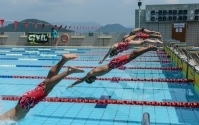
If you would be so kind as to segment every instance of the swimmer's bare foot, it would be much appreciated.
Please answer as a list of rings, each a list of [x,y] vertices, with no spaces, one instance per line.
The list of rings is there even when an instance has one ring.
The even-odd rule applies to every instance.
[[[158,51],[158,48],[155,46],[150,44],[146,47],[153,51]]]
[[[156,31],[152,32],[157,35],[162,35],[158,32],[154,32]]]
[[[155,32],[155,34],[160,35],[162,35],[158,32]]]
[[[159,39],[163,39],[161,35],[157,35],[158,40]]]
[[[160,35],[154,34],[150,34],[149,37],[151,38],[162,39],[162,36]]]
[[[163,44],[163,42],[158,39],[154,40],[158,43]]]
[[[159,32],[153,31],[148,31],[148,34],[161,35]]]
[[[62,54],[62,59],[67,60],[71,60],[77,58],[79,56],[76,54]]]
[[[84,72],[84,70],[80,68],[77,68],[73,66],[69,66],[68,69],[69,72],[74,73],[80,73]]]

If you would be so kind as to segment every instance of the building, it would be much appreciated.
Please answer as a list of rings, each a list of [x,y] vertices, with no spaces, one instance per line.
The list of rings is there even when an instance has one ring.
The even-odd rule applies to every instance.
[[[164,39],[168,38],[172,38],[180,41],[183,42],[194,44],[194,46],[199,46],[199,3],[195,3],[193,4],[178,4],[150,5],[146,5],[145,10],[141,10],[140,21],[140,27],[143,27],[150,30],[159,31],[162,35]],[[135,27],[139,27],[139,10],[135,10]]]

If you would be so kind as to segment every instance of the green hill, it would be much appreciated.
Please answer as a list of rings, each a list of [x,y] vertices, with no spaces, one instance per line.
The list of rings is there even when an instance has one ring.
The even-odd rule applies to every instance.
[[[52,25],[51,27],[50,24],[50,23],[40,20],[34,19],[28,19],[18,22],[18,24],[15,31],[14,22],[12,24],[8,24],[8,25],[2,28],[0,28],[0,31],[3,32],[27,32],[25,31],[32,32],[50,32],[51,30]],[[67,29],[63,28],[66,26],[61,26],[63,27],[59,30],[58,31],[59,26],[58,25],[56,29],[58,33],[59,32],[74,32],[74,31]],[[28,22],[28,29],[26,29],[25,21],[26,22]],[[37,30],[35,27],[35,23],[39,24],[38,25]],[[42,25],[45,24],[44,28],[42,30]]]
[[[132,30],[132,28],[127,28],[119,24],[109,24],[105,26],[104,26],[94,32],[108,32],[106,33],[111,32],[131,32]]]

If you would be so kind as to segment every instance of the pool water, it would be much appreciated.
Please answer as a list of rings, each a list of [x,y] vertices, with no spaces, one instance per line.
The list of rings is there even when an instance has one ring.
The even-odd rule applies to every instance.
[[[23,125],[141,125],[142,114],[147,111],[150,115],[150,119],[151,125],[199,125],[199,108],[194,108],[163,106],[128,105],[122,104],[109,104],[105,105],[93,103],[60,102],[52,102],[42,101],[33,108],[30,111],[23,120],[19,121],[18,124]],[[109,63],[110,59],[108,59],[102,64],[98,64],[109,49],[96,48],[92,49],[86,48],[38,48],[32,48],[28,47],[20,48],[15,48],[1,47],[0,52],[0,95],[5,96],[20,96],[24,93],[36,87],[43,79],[13,78],[2,76],[47,76],[50,67],[44,67],[47,66],[54,66],[61,58],[62,53],[78,53],[78,58],[67,62],[64,66],[82,66],[85,72],[70,75],[69,77],[76,77],[80,78],[85,76],[92,68],[88,68],[88,66],[99,66]],[[172,83],[166,82],[125,81],[96,80],[93,84],[88,84],[85,82],[69,89],[65,88],[77,80],[70,79],[63,79],[51,92],[47,97],[70,98],[106,99],[115,100],[155,101],[162,102],[198,102],[199,99],[195,92],[191,83],[184,83],[176,82]],[[170,60],[165,53],[159,54],[153,51],[150,51],[137,58],[133,61],[125,65],[125,67],[145,67],[145,69],[133,69],[128,68],[124,69],[115,69],[103,76],[98,77],[101,78],[112,78],[114,77],[119,78],[162,79],[178,79],[185,78],[182,74],[181,70],[167,70],[147,69],[147,67],[176,67],[170,62],[161,62],[165,60]],[[1,105],[1,113],[6,112],[17,104],[17,101],[5,100],[1,100],[0,107]],[[132,51],[132,49],[120,54],[121,55]],[[11,123],[2,121],[0,124]],[[61,72],[67,69],[66,68],[62,68]]]

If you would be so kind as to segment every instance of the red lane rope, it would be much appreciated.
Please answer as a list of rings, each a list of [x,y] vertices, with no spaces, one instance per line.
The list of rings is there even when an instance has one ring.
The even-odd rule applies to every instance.
[[[140,105],[157,106],[164,106],[179,107],[183,107],[198,108],[199,106],[199,102],[165,102],[149,101],[135,101],[119,100],[107,100],[91,99],[87,99],[71,98],[59,98],[47,97],[42,100],[42,101],[53,102],[66,102],[73,103],[71,102],[80,103],[89,103],[106,104],[112,104],[129,105]],[[16,101],[20,99],[20,96],[1,96],[2,100],[11,100]]]
[[[156,79],[140,78],[122,78],[114,77],[112,78],[97,78],[97,80],[101,80],[108,81],[106,80],[111,81],[139,81],[154,82],[192,82],[195,80],[191,79]],[[0,76],[0,78],[17,78],[32,79],[44,79],[47,77],[43,76]],[[76,80],[81,79],[78,77],[66,77],[63,79]]]
[[[159,51],[157,52],[147,52],[147,53],[160,54],[167,54],[167,53],[163,51]],[[102,51],[104,52],[84,52],[87,53],[108,53],[106,52]],[[132,52],[130,51],[128,52],[121,52],[123,53],[127,53]]]
[[[182,68],[174,67],[128,67],[122,66],[118,68],[121,69],[149,69],[152,70],[150,69],[157,70],[182,70]],[[96,68],[96,66],[76,66],[74,67],[81,68]],[[42,66],[42,67],[46,68],[50,68],[53,66]],[[63,66],[63,68],[67,68],[69,66]]]
[[[162,58],[169,58],[171,56],[166,55],[158,56],[160,55],[156,56],[139,56],[139,58],[153,57]],[[94,54],[96,55],[90,54],[85,54],[87,55],[81,54],[77,54],[80,56],[103,56],[105,54]]]
[[[162,63],[166,62],[170,62],[170,60],[133,60],[130,62],[164,62]],[[102,61],[100,60],[71,60],[74,61]],[[104,60],[107,61],[111,61],[109,60]]]

